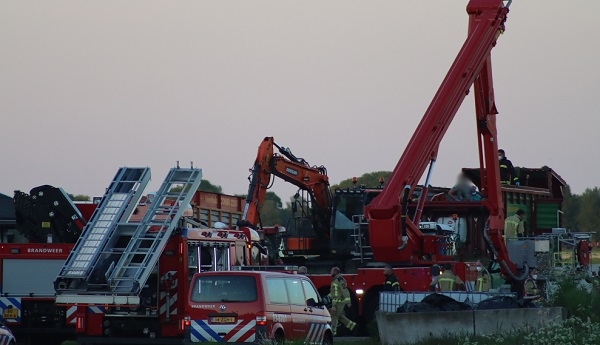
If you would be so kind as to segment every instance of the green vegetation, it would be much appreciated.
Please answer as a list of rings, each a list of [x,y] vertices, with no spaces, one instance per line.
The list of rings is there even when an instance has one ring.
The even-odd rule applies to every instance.
[[[366,173],[357,178],[357,187],[364,186],[368,188],[372,188],[380,186],[380,178],[383,178],[384,182],[388,180],[391,174],[391,171],[375,171],[377,172]],[[353,181],[351,177],[347,179],[343,180],[338,184],[331,186],[332,190],[335,190],[337,188],[343,189],[344,188],[350,188],[354,187]]]
[[[565,196],[563,209],[564,213],[564,226],[573,231],[589,232],[593,232],[600,228],[600,217],[597,216],[600,214],[600,187],[588,188],[581,194],[573,194],[568,186],[566,187],[564,192]],[[594,240],[600,240],[600,233],[596,233],[594,236]]]
[[[91,199],[91,197],[87,195],[79,194],[75,195],[71,194],[68,194],[69,198],[73,201],[90,201]]]
[[[547,320],[541,324],[534,327],[508,332],[477,336],[461,334],[427,339],[413,345],[513,345],[561,345],[566,344],[577,345],[600,344],[600,314],[595,313],[600,306],[600,297],[598,285],[589,290],[579,284],[580,279],[576,277],[561,277],[546,304],[547,306],[564,307],[567,313],[567,319],[563,321],[557,320]],[[401,345],[402,341],[396,344]]]
[[[555,321],[550,321],[537,328],[526,329],[507,333],[500,333],[483,336],[458,335],[424,340],[413,345],[515,345],[579,345],[600,344],[600,323],[597,323],[573,317],[561,322]]]
[[[216,185],[212,184],[209,180],[202,179],[198,190],[200,191],[218,193],[222,193],[222,188],[220,185]]]

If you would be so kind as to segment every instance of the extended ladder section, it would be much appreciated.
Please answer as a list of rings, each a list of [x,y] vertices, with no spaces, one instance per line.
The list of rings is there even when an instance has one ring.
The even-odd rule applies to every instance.
[[[155,266],[169,238],[190,202],[194,194],[198,190],[201,180],[201,169],[172,169],[169,173],[153,200],[151,205],[116,264],[110,266],[106,276],[110,291],[114,294],[138,294]]]
[[[55,283],[55,289],[58,293],[56,303],[63,304],[77,303],[117,305],[132,305],[139,304],[139,294],[156,265],[163,250],[200,184],[202,175],[200,169],[187,169],[175,168],[170,171],[153,199],[145,215],[139,223],[127,222],[139,200],[138,196],[131,210],[122,214],[105,236],[98,235],[99,245],[92,251],[93,243],[78,245],[72,255],[88,255],[88,250],[98,257],[91,269],[76,272],[78,280],[74,282],[68,274],[73,272],[78,267],[68,262]],[[92,232],[85,229],[85,234],[92,239]],[[103,199],[110,199],[108,192]],[[75,258],[72,262],[79,262]]]
[[[82,286],[96,267],[102,252],[110,243],[115,234],[115,230],[120,221],[126,221],[133,212],[142,195],[144,189],[150,179],[150,168],[134,168],[122,167],[118,171],[90,220],[86,225],[74,248],[60,272],[55,283],[55,288],[58,292],[68,289],[76,289]]]

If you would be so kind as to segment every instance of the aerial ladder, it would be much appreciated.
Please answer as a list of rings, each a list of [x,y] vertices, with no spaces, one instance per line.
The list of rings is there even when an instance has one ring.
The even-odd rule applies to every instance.
[[[496,121],[497,110],[494,97],[492,76],[491,51],[505,28],[505,23],[511,1],[493,0],[471,0],[467,6],[469,21],[468,35],[454,62],[425,113],[384,188],[364,211],[369,218],[369,231],[374,260],[395,263],[407,263],[414,265],[434,263],[453,259],[440,254],[439,237],[426,235],[420,231],[419,224],[433,168],[437,158],[439,146],[448,128],[471,87],[474,91],[481,180],[481,191],[489,216],[483,235],[493,257],[500,265],[503,274],[511,280],[522,281],[528,274],[527,264],[520,275],[514,263],[510,261],[502,234],[504,220],[503,203],[500,186]],[[412,217],[408,212],[408,204],[419,181],[428,167],[424,186]]]
[[[142,220],[138,222],[129,221],[150,179],[150,169],[124,167],[119,169],[88,224],[84,228],[81,236],[54,283],[57,294],[56,303],[72,304],[81,303],[115,305],[138,305],[140,292],[154,268],[168,240],[194,194],[200,185],[202,174],[200,169],[172,168],[166,177]]]

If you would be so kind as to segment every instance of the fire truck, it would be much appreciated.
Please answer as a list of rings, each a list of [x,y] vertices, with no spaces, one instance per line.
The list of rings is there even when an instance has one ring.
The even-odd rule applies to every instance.
[[[272,151],[263,141],[253,170],[247,203],[249,220],[254,218],[256,206],[264,195],[256,188],[268,188],[272,174],[292,183],[300,181],[299,187],[312,193],[308,198],[316,209],[306,235],[296,228],[288,227],[287,235],[281,235],[283,261],[308,265],[315,256],[318,266],[343,264],[353,300],[351,318],[360,320],[364,325],[372,320],[378,303],[378,295],[384,280],[382,267],[391,263],[404,291],[428,291],[431,280],[430,267],[435,264],[451,263],[454,272],[471,287],[475,279],[475,267],[468,261],[487,256],[515,291],[520,290],[519,286],[529,272],[529,263],[508,254],[520,251],[507,248],[502,233],[504,218],[520,208],[527,210],[528,219],[526,223],[530,234],[550,231],[560,225],[560,213],[565,183],[552,169],[519,169],[523,186],[500,185],[496,120],[497,111],[492,82],[491,51],[504,31],[510,2],[498,0],[471,0],[468,4],[469,30],[465,41],[388,181],[376,188],[351,188],[333,191],[331,200],[314,193],[313,185],[324,191],[329,187],[325,169],[310,166],[280,148],[281,156],[271,156]],[[457,111],[472,87],[475,98],[479,168],[462,170],[478,189],[481,200],[457,202],[446,197],[449,189],[431,187],[430,182],[440,144]],[[311,278],[322,293],[327,293],[331,282],[330,275],[311,274]],[[332,222],[324,226],[319,220],[319,212],[331,215]],[[523,241],[513,241],[510,246],[531,245]],[[290,172],[286,171],[287,166],[300,168]],[[417,185],[423,176],[426,183]]]
[[[116,174],[55,280],[56,305],[75,307],[77,341],[81,344],[131,343],[148,344],[181,343],[188,321],[184,313],[191,277],[197,272],[230,270],[234,266],[258,265],[267,255],[257,232],[251,229],[231,230],[232,223],[240,219],[243,199],[211,193],[197,193],[201,178],[201,169],[172,168],[157,192],[144,197],[142,193],[150,179],[150,168],[122,167]],[[203,204],[204,208],[189,207],[191,203]]]
[[[94,205],[90,203],[74,203],[62,189],[47,185],[32,188],[29,193],[15,191],[10,210],[14,218],[14,228],[7,230],[0,245],[0,305],[3,319],[23,343],[38,343],[43,338],[47,344],[58,343],[74,335],[74,309],[56,306],[54,302],[54,292],[52,284],[55,275],[66,259],[76,239],[87,220]]]

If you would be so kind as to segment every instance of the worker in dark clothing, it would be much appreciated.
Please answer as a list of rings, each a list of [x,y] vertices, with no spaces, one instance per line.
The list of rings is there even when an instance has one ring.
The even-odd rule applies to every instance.
[[[386,265],[384,268],[385,281],[384,284],[382,291],[400,291],[398,278],[394,275],[392,268],[390,265]]]
[[[499,163],[500,169],[500,174],[501,184],[512,185],[520,186],[519,178],[516,174],[514,167],[511,161],[507,159],[504,150],[500,149],[498,152]]]

